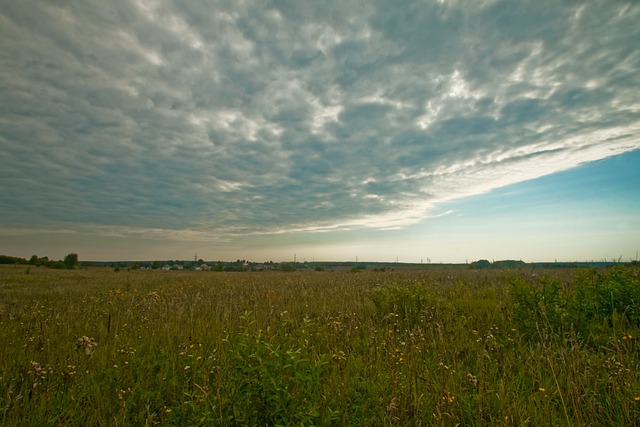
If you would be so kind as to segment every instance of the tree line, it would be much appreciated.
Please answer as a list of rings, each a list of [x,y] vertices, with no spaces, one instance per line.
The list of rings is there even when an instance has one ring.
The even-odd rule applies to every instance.
[[[2,255],[0,255],[0,264],[24,265],[39,266],[56,269],[75,269],[79,264],[78,253],[70,253],[60,260],[50,260],[47,256],[39,257],[36,255],[32,255],[29,260],[24,258]]]

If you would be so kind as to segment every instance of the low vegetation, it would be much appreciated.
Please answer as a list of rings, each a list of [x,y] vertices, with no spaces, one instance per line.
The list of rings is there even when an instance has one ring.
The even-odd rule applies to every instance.
[[[2,266],[0,274],[0,424],[9,425],[437,425],[634,425],[640,417],[640,274],[635,266],[596,270],[477,270],[446,268],[417,271],[317,271],[242,273],[134,270],[117,272],[104,268],[52,270],[39,267]]]

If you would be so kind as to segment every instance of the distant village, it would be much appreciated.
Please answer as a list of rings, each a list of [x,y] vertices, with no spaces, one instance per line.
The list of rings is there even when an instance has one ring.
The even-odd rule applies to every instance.
[[[167,271],[172,270],[214,271],[256,271],[275,270],[280,269],[280,263],[269,262],[265,263],[257,263],[244,260],[238,260],[235,262],[225,262],[221,261],[207,262],[200,260],[198,261],[184,261],[168,262],[161,265],[159,269]],[[146,263],[139,268],[148,269],[158,269],[158,262],[155,261],[150,264]]]
[[[267,262],[253,262],[245,260],[227,261],[206,261],[200,259],[196,260],[169,260],[161,261],[157,260],[153,261],[129,261],[107,262],[98,261],[92,262],[80,262],[81,266],[109,267],[118,269],[139,270],[182,271],[257,271],[280,270],[286,267],[287,263],[279,263],[271,261]]]

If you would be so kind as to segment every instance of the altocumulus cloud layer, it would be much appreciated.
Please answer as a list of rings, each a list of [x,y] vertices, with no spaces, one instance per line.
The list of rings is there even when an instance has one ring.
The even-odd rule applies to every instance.
[[[140,235],[174,239],[228,239],[234,236],[371,227],[382,229],[402,227],[428,217],[436,204],[575,167],[580,164],[640,148],[640,4],[632,1],[351,1],[347,2],[118,0],[70,2],[6,1],[0,12],[0,107],[1,181],[0,216],[4,230],[88,230],[106,235]]]

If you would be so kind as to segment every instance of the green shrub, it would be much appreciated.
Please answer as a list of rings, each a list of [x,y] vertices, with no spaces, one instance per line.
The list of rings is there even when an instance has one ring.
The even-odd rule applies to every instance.
[[[548,331],[563,332],[566,328],[566,321],[567,313],[566,308],[567,302],[558,279],[544,277],[535,282],[531,282],[523,277],[517,277],[511,280],[514,305],[514,319],[518,325],[521,332],[530,337],[540,332],[541,328]]]
[[[521,276],[511,279],[512,293],[514,304],[514,319],[522,332],[531,337],[542,328],[562,333],[573,331],[584,339],[596,331],[601,331],[603,325],[611,327],[617,324],[640,326],[640,280],[636,270],[623,267],[615,267],[600,273],[594,269],[579,271],[571,282],[564,288],[558,279],[542,278],[536,281],[530,281]]]
[[[640,279],[636,270],[624,267],[614,267],[602,273],[593,269],[579,272],[570,298],[569,305],[571,309],[572,319],[578,330],[585,331],[593,323],[607,322],[612,327],[615,319],[638,326],[640,325]]]
[[[242,317],[244,322],[250,322],[240,334],[231,351],[230,361],[233,367],[230,371],[225,388],[228,398],[224,419],[238,425],[313,425],[321,418],[321,411],[317,394],[323,367],[327,362],[322,358],[313,361],[309,356],[307,349],[270,342],[270,337],[261,330],[255,330],[254,322],[250,320],[251,313],[245,313]]]

